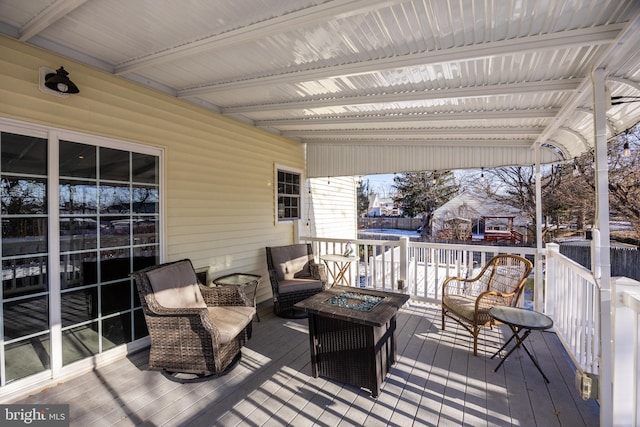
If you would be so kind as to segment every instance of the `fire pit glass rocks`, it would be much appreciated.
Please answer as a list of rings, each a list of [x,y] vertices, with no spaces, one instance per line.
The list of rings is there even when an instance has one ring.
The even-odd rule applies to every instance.
[[[335,295],[326,301],[327,304],[352,309],[362,311],[370,311],[385,298],[382,297],[351,292],[344,292],[340,294]]]

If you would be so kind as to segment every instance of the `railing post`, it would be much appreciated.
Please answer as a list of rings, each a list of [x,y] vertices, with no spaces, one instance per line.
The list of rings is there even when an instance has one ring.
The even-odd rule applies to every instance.
[[[554,318],[556,312],[555,307],[556,298],[551,296],[556,294],[556,289],[549,289],[549,283],[558,284],[558,273],[552,252],[559,254],[560,245],[556,243],[548,243],[546,246],[547,255],[545,265],[545,280],[535,280],[534,282],[536,287],[534,293],[536,301],[535,302],[535,306],[536,310],[543,308],[545,313],[552,318]],[[536,273],[542,266],[538,266],[539,262],[536,262]],[[542,295],[547,295],[543,302],[542,300]],[[543,285],[547,289],[542,289]],[[539,285],[541,289],[537,289]],[[539,297],[541,300],[537,301]]]
[[[640,313],[640,282],[623,277],[612,278],[612,287],[615,291],[615,298],[614,305],[615,309],[613,343],[613,388],[611,401],[614,426],[629,426],[638,425],[638,405],[640,405],[640,396],[638,396],[638,366],[638,324]]]
[[[406,235],[399,238],[400,248],[400,269],[398,279],[398,290],[403,290],[407,287],[408,267],[409,263],[408,256],[409,250],[408,252],[409,239]]]

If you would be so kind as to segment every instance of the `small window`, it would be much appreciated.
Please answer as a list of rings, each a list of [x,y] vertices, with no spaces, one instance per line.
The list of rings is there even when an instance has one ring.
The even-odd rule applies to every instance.
[[[301,184],[302,180],[300,172],[277,168],[277,213],[277,221],[285,221],[301,219]]]

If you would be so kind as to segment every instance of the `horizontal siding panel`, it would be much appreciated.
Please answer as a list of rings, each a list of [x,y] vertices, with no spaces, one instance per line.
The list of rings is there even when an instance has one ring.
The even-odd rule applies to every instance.
[[[207,268],[211,278],[239,271],[263,275],[259,296],[260,301],[271,296],[264,247],[293,243],[296,222],[274,223],[274,164],[303,170],[305,150],[302,144],[206,110],[189,103],[143,87],[121,78],[90,68],[0,36],[0,116],[53,127],[148,145],[165,149],[166,260],[190,258],[197,269]],[[41,65],[55,69],[62,64],[81,90],[80,94],[62,98],[40,92],[37,81]],[[321,216],[333,220],[326,211]]]

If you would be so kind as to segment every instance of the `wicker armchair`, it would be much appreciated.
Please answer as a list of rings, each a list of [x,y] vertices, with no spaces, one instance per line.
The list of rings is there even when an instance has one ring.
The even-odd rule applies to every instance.
[[[473,354],[477,356],[477,343],[479,332],[483,326],[491,326],[495,323],[488,313],[489,308],[500,305],[505,306],[516,306],[522,294],[526,280],[532,269],[532,263],[523,257],[512,255],[497,255],[488,261],[477,276],[472,278],[449,277],[443,283],[442,306],[442,330],[445,330],[445,316],[455,320],[473,335]]]
[[[178,379],[180,374],[186,373],[201,376],[222,375],[240,359],[242,347],[251,336],[253,319],[255,309],[239,287],[230,286],[209,288],[198,283],[194,269],[189,259],[146,268],[132,274],[135,278],[143,310],[151,341],[149,368],[153,370],[162,370]]]
[[[307,317],[305,312],[294,309],[294,304],[320,292],[328,288],[326,273],[324,266],[314,262],[311,244],[295,244],[286,246],[272,247],[266,247],[266,256],[273,296],[275,314],[282,317]]]

